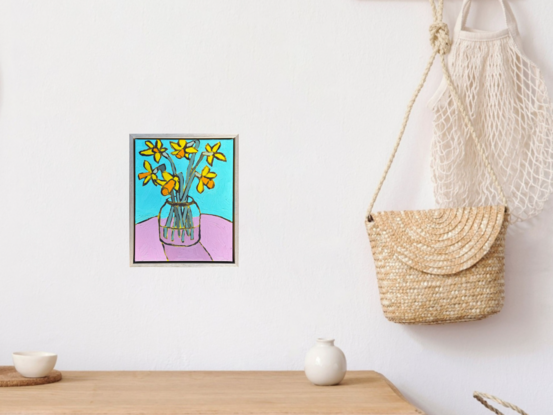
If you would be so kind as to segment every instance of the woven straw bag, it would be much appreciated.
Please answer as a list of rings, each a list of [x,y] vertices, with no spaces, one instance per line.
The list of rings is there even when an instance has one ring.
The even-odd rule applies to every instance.
[[[502,415],[504,414],[489,404],[486,400],[490,400],[500,404],[505,407],[517,412],[522,415],[529,415],[525,411],[514,405],[504,401],[494,396],[478,392],[474,392],[473,397],[479,401],[480,403],[493,412],[498,415]]]
[[[443,0],[429,0],[435,18],[430,30],[433,52],[413,97],[409,103],[398,138],[381,180],[368,208],[365,222],[374,258],[382,307],[386,318],[393,322],[405,324],[437,324],[477,320],[499,312],[503,306],[504,296],[504,263],[505,239],[508,222],[508,215],[506,199],[501,187],[476,135],[475,131],[450,77],[445,58],[451,47],[447,25],[441,21],[443,10]],[[483,161],[502,199],[502,204],[494,206],[466,207],[420,211],[392,211],[372,213],[373,207],[395,156],[408,121],[411,110],[425,82],[436,55],[440,56],[443,72],[452,95]]]

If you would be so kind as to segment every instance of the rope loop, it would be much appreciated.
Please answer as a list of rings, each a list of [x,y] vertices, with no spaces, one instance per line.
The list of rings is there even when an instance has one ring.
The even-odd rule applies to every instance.
[[[475,391],[472,396],[481,403],[487,408],[493,412],[498,415],[504,415],[499,410],[489,404],[486,400],[487,399],[491,400],[504,406],[505,407],[517,412],[522,415],[529,415],[520,408],[514,405],[504,401],[494,396]]]
[[[445,55],[449,53],[451,49],[451,41],[449,35],[449,30],[447,24],[442,21],[437,21],[432,24],[429,29],[430,33],[430,42],[432,46],[434,52],[441,55]]]

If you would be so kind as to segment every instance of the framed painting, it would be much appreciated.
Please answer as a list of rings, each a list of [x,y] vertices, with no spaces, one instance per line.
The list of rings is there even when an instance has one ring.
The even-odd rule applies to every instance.
[[[237,166],[238,136],[180,135],[152,135],[130,134],[130,254],[132,266],[237,264]]]

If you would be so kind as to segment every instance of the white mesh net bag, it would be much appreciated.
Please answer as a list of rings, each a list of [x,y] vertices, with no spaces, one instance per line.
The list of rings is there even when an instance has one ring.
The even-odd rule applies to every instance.
[[[465,104],[488,157],[506,195],[513,223],[524,220],[540,213],[553,187],[553,108],[539,69],[521,51],[519,33],[514,15],[506,0],[500,0],[507,22],[507,29],[497,32],[486,32],[464,28],[472,0],[464,0],[455,28],[452,47],[448,60],[451,75]],[[491,205],[498,200],[497,192],[458,111],[445,82],[443,82],[429,104],[434,114],[434,137],[432,147],[432,174],[436,201],[439,207]]]

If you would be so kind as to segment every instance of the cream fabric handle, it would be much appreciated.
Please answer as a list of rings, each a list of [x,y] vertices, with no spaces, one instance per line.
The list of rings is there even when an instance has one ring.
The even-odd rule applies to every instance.
[[[518,35],[518,28],[516,19],[512,10],[507,0],[498,0],[503,10],[507,26],[510,31]],[[455,36],[459,33],[458,32],[464,28],[471,8],[472,0],[464,0],[461,9],[458,19],[457,19],[454,32]]]
[[[508,29],[511,36],[515,41],[520,48],[521,46],[520,37],[517,22],[514,14],[507,0],[498,0],[501,6],[504,14],[506,24]],[[466,23],[471,6],[473,0],[464,0],[462,5],[461,10],[457,19],[454,30],[453,39],[457,39],[459,37],[459,33],[465,28]]]
[[[442,20],[443,10],[443,0],[437,0],[437,5],[435,0],[429,0],[432,10],[434,21],[430,27],[430,40],[433,50],[433,52],[426,66],[421,80],[408,104],[399,134],[397,138],[390,158],[367,210],[366,217],[370,222],[372,219],[371,215],[374,205],[393,162],[406,128],[413,106],[425,83],[436,56],[439,54],[442,68],[445,79],[453,97],[456,105],[461,113],[465,124],[468,129],[473,140],[486,168],[499,192],[503,205],[507,206],[507,201],[504,193],[495,173],[492,168],[479,140],[477,136],[473,125],[454,85],[446,62],[445,55],[451,50],[451,42],[448,27]]]
[[[474,392],[473,397],[479,401],[483,405],[487,408],[498,415],[502,415],[504,414],[489,404],[487,403],[486,399],[491,400],[500,404],[507,408],[511,409],[517,412],[522,415],[528,415],[527,413],[518,407],[502,400],[494,396],[478,392]]]

